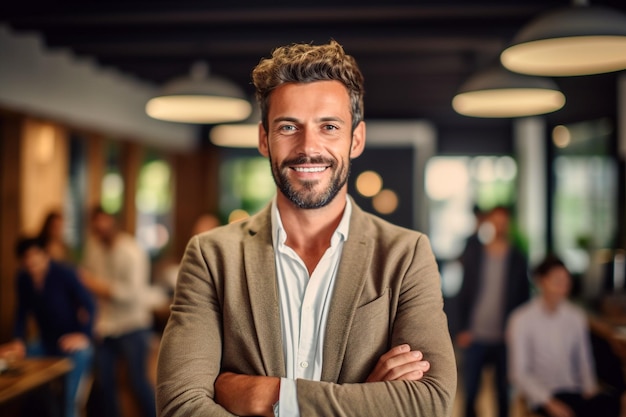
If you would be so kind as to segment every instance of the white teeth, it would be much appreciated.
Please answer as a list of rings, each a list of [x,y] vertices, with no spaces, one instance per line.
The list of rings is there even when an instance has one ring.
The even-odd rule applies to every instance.
[[[298,172],[312,173],[313,172],[321,172],[325,170],[327,168],[325,167],[312,167],[310,168],[298,167],[293,168]]]

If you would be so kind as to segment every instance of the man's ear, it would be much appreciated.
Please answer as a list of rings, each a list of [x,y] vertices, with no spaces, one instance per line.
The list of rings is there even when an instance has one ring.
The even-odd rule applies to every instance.
[[[258,127],[258,149],[261,155],[266,156],[264,157],[269,157],[268,140],[268,136],[262,122],[259,122]]]
[[[360,121],[352,133],[352,137],[350,153],[350,158],[352,159],[356,158],[361,155],[363,151],[365,146],[366,134],[366,126],[364,121]]]

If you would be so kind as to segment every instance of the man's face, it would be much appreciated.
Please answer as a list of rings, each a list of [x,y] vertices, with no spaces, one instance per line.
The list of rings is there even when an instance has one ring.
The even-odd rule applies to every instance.
[[[351,129],[352,120],[349,95],[344,85],[337,81],[319,81],[310,83],[291,83],[280,86],[272,92],[269,100],[268,123],[268,133],[260,125],[259,150],[263,155],[269,157],[273,176],[276,183],[282,194],[298,207],[308,209],[318,208],[327,205],[340,191],[345,192],[345,185],[350,171],[350,159],[359,156],[363,150],[365,139],[365,130],[364,123],[359,124],[353,133]]]
[[[543,294],[553,300],[559,301],[566,298],[569,294],[571,287],[571,278],[569,273],[565,267],[557,266],[553,268],[540,280],[539,285]]]
[[[506,239],[508,236],[509,228],[509,224],[510,220],[509,215],[506,211],[502,210],[495,210],[489,215],[489,220],[493,226],[495,234],[498,238],[502,239]]]
[[[115,227],[115,222],[112,216],[103,213],[99,213],[92,218],[92,222],[91,224],[93,233],[100,239],[104,241],[110,240],[114,233]]]
[[[28,249],[24,254],[21,260],[22,265],[29,275],[34,276],[39,276],[45,272],[48,266],[49,258],[45,251],[39,247],[33,246]]]

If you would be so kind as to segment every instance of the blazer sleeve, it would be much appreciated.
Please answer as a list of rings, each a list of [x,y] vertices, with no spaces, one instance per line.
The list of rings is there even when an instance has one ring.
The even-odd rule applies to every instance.
[[[167,417],[171,416],[218,417],[232,415],[214,401],[214,383],[220,371],[222,351],[222,322],[217,291],[201,252],[198,238],[194,237],[189,241],[181,266],[170,316],[162,338],[158,361],[156,395],[158,416]]]
[[[419,349],[431,364],[431,368],[420,381],[398,381],[367,383],[336,383],[297,379],[297,394],[301,417],[331,416],[352,417],[407,416],[416,417],[447,416],[451,415],[456,388],[457,369],[443,304],[438,268],[427,237],[422,234],[407,255],[411,258],[398,287],[394,289],[397,294],[395,318],[391,324],[391,347],[407,342],[413,349]]]

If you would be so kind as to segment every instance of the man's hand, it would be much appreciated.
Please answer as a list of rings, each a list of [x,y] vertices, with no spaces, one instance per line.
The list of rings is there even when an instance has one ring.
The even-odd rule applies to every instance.
[[[276,377],[242,375],[229,372],[226,372],[219,375],[215,383],[215,401],[229,412],[239,416],[257,416],[274,417],[273,404],[277,402],[279,398],[280,388],[280,378]]]
[[[372,372],[365,382],[374,382],[400,380],[407,380],[416,381],[421,379],[425,372],[429,370],[430,366],[428,361],[423,360],[423,354],[419,351],[411,351],[409,345],[403,344],[393,348],[383,355],[381,357]]]
[[[552,417],[575,417],[575,415],[571,408],[566,404],[552,397],[544,406],[544,408],[548,413]]]
[[[14,362],[15,360],[19,360],[23,359],[26,355],[26,348],[25,343],[18,339],[13,340],[13,341],[0,345],[0,358],[5,359],[9,362]]]
[[[107,282],[97,277],[86,269],[82,268],[78,272],[81,283],[93,294],[97,297],[106,299],[110,299],[112,295],[111,289]]]
[[[89,346],[90,342],[88,337],[85,334],[78,332],[66,334],[60,337],[58,341],[59,346],[62,352],[67,353],[72,353],[81,350],[85,349]]]

